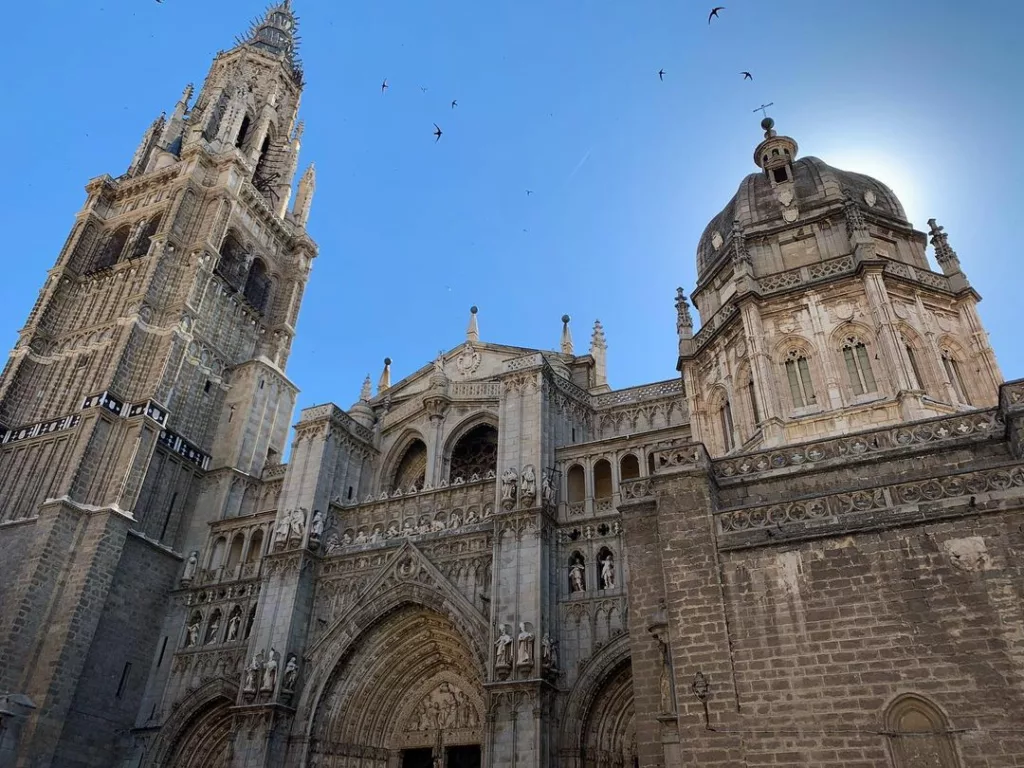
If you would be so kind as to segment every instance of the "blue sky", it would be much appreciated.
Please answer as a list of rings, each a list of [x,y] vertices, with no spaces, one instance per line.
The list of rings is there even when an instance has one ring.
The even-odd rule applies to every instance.
[[[1024,346],[1019,342],[1021,274],[1019,221],[1024,150],[1014,133],[1024,122],[1019,80],[1024,3],[1014,0],[973,3],[870,0],[848,3],[813,0],[723,0],[727,8],[709,28],[706,4],[686,0],[439,0],[430,3],[297,0],[307,81],[302,113],[306,123],[302,161],[316,161],[319,181],[309,230],[320,244],[288,372],[301,389],[300,406],[329,401],[351,405],[367,372],[377,379],[385,356],[393,357],[396,380],[463,340],[469,305],[477,304],[483,340],[551,349],[558,345],[561,314],[570,313],[577,351],[587,350],[593,320],[601,318],[609,341],[609,383],[621,387],[675,376],[674,290],[695,284],[694,248],[705,225],[753,168],[750,154],[761,136],[753,108],[769,100],[779,129],[833,165],[875,175],[893,187],[919,230],[933,215],[946,227],[970,280],[985,299],[980,308],[1006,378],[1024,377]],[[37,0],[4,9],[4,119],[0,123],[7,173],[0,197],[6,248],[0,328],[10,346],[84,199],[83,185],[92,176],[123,173],[144,130],[162,110],[170,110],[187,81],[200,85],[215,51],[229,47],[264,5],[246,0]],[[439,144],[431,136],[436,121],[445,132]],[[742,82],[739,70],[753,71],[754,82]],[[379,86],[385,76],[392,87],[383,98]]]

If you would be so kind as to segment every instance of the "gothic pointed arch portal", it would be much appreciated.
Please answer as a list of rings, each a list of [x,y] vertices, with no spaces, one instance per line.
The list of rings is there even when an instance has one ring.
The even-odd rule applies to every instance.
[[[473,651],[450,619],[421,605],[405,604],[372,626],[331,673],[315,711],[309,759],[317,764],[329,758],[358,757],[365,768],[402,765],[402,754],[432,750],[436,759],[452,754],[452,748],[482,745],[485,707],[483,683]]]
[[[581,734],[579,759],[578,764],[582,768],[633,768],[638,765],[631,664],[627,661],[614,669],[607,677],[586,713]]]
[[[194,694],[192,700],[185,703],[167,724],[155,747],[150,765],[154,768],[230,768],[231,748],[230,743],[233,730],[232,699],[227,696],[233,689],[227,681],[219,680]]]

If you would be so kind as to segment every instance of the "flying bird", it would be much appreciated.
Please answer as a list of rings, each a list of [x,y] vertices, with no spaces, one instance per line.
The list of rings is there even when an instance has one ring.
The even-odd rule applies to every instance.
[[[382,83],[381,88],[382,94],[386,93],[386,89],[387,90],[389,86],[387,80],[387,78],[385,78]]]
[[[453,109],[458,106],[457,100],[455,100],[453,99],[451,103],[451,108]]]
[[[665,75],[665,70],[663,68],[658,71],[659,80],[663,81],[664,73]]]
[[[427,92],[428,88],[429,87],[426,87],[420,86],[421,92]]]
[[[749,71],[744,71],[740,73],[743,77],[743,79],[748,80],[753,80],[752,75]]]
[[[725,10],[725,6],[718,6],[713,8],[709,14],[708,20],[708,24],[710,25],[712,18],[719,18],[719,10]]]
[[[526,192],[527,196],[529,196],[533,194],[533,191],[529,189],[527,189]]]
[[[434,123],[435,130],[432,135],[435,135],[435,143],[437,143],[441,137],[443,132],[438,125]]]

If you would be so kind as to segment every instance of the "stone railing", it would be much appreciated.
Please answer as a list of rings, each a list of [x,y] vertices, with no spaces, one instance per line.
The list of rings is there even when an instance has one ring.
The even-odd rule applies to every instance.
[[[947,291],[951,290],[947,276],[925,270],[920,269],[904,263],[891,260],[887,260],[885,267],[885,273],[912,280],[931,287]]]
[[[758,290],[763,295],[768,295],[780,292],[796,286],[809,284],[821,280],[841,275],[853,273],[855,268],[854,260],[851,254],[836,258],[786,271],[768,275],[757,279]]]
[[[1024,468],[1018,466],[959,474],[888,486],[829,495],[779,504],[748,507],[717,513],[718,531],[724,535],[753,530],[770,531],[774,538],[811,531],[815,528],[844,523],[844,519],[880,515],[874,522],[882,524],[912,515],[919,519],[923,505],[971,495],[976,505],[981,494],[999,495],[1003,491],[1024,487]]]
[[[418,393],[396,405],[389,405],[389,408],[383,420],[383,429],[386,430],[416,413],[423,407],[422,402],[422,393]]]
[[[452,382],[449,387],[449,394],[454,399],[497,399],[501,396],[503,388],[501,382],[479,381],[464,381],[460,382]]]
[[[724,459],[713,462],[713,475],[720,480],[748,476],[789,467],[805,466],[836,459],[847,460],[861,456],[913,446],[921,446],[968,437],[987,438],[1001,434],[1006,428],[998,411],[991,409],[938,418],[880,430],[859,433],[844,437],[817,441]]]
[[[681,377],[652,384],[629,388],[597,395],[592,398],[592,406],[596,409],[608,408],[620,405],[631,404],[651,399],[675,395],[683,395],[683,389]]]
[[[262,480],[267,481],[279,480],[285,476],[288,466],[286,462],[282,464],[269,464],[264,467],[262,474]]]
[[[718,310],[700,329],[693,337],[695,347],[700,348],[713,336],[715,332],[727,323],[733,316],[737,314],[738,308],[735,303],[727,303]]]
[[[504,364],[504,368],[505,372],[512,372],[528,368],[532,368],[542,365],[544,361],[543,353],[539,352],[529,354],[508,360]]]
[[[654,466],[654,473],[658,474],[695,469],[707,469],[710,465],[710,458],[705,447],[700,443],[695,443],[688,440],[677,439],[666,443],[656,445],[652,451]]]
[[[388,539],[436,532],[480,522],[493,515],[497,481],[492,477],[480,480],[407,494],[387,496],[352,506],[342,506],[336,501],[331,504],[331,519],[322,539],[326,551],[331,554],[340,547],[381,544]]]
[[[1000,406],[1005,410],[1016,410],[1024,405],[1024,379],[1019,379],[1004,383],[1000,388]]]
[[[635,501],[653,496],[653,488],[652,481],[648,478],[638,478],[627,481],[620,482],[620,490],[623,501]]]

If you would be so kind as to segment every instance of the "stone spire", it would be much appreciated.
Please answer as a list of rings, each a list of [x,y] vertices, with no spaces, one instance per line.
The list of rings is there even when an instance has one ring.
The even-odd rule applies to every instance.
[[[293,215],[296,223],[305,228],[309,218],[312,200],[316,187],[316,178],[315,165],[311,163],[303,175],[299,183],[293,209]]]
[[[682,287],[677,287],[675,303],[677,311],[677,333],[680,339],[691,339],[693,336],[693,321],[688,302]]]
[[[384,360],[384,367],[378,382],[377,393],[379,395],[389,389],[391,385],[391,374],[390,367],[392,362],[391,358],[387,357]]]
[[[561,338],[560,347],[562,354],[573,355],[574,351],[573,342],[569,326],[570,318],[569,314],[564,314],[561,319],[563,324]]]
[[[936,261],[942,269],[944,274],[951,275],[962,271],[957,253],[948,243],[948,236],[945,232],[943,226],[937,224],[936,219],[932,218],[928,220],[931,238],[930,242],[934,248]]]
[[[367,374],[363,382],[360,394],[360,401],[368,402],[372,396],[372,386],[370,374]]]
[[[606,390],[608,389],[607,378],[607,346],[606,339],[601,322],[598,318],[594,324],[591,341],[590,350],[590,354],[593,358],[595,362],[594,368],[595,374],[595,387]]]
[[[371,377],[367,375],[363,383],[360,394],[359,400],[349,409],[348,413],[356,422],[369,429],[372,428],[375,419],[373,409],[368,403],[372,396],[371,389]]]
[[[297,51],[299,40],[297,33],[298,20],[293,11],[291,0],[285,0],[269,7],[262,18],[253,21],[247,34],[237,40],[239,45],[250,45],[272,55],[285,57],[289,63],[297,63]]]
[[[158,139],[162,133],[166,124],[166,115],[162,112],[159,117],[148,127],[136,150],[128,170],[128,174],[134,176],[144,171],[153,152],[159,145]]]
[[[466,340],[469,342],[475,342],[479,341],[479,331],[477,317],[478,309],[475,305],[470,308],[470,319],[466,333]]]

